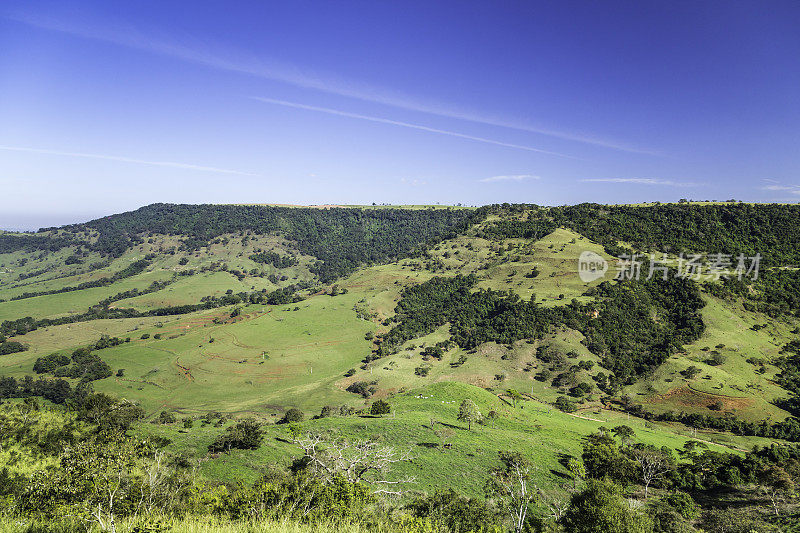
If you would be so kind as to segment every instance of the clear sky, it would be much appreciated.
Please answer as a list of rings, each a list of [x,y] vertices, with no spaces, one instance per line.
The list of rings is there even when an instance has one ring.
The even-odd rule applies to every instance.
[[[511,2],[319,1],[61,1],[3,0],[0,13],[0,228],[29,228],[83,220],[156,202],[329,204],[378,203],[430,203],[479,205],[507,201],[556,205],[589,201],[616,203],[679,198],[764,201],[800,201],[800,1],[595,1]]]

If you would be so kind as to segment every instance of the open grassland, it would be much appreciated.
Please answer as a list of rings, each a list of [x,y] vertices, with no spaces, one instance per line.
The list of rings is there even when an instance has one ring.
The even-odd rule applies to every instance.
[[[148,412],[164,409],[176,409],[182,412],[199,413],[214,410],[237,413],[270,412],[277,415],[289,406],[315,407],[332,402],[344,402],[352,396],[338,389],[334,383],[348,370],[364,358],[370,347],[364,335],[373,329],[372,323],[359,318],[353,308],[356,298],[346,294],[335,297],[320,295],[299,303],[283,306],[246,306],[235,320],[230,320],[230,309],[219,309],[202,313],[146,331],[161,335],[161,339],[139,340],[103,351],[103,357],[114,369],[124,368],[124,378],[110,378],[96,383],[96,389],[115,393],[141,402]]]
[[[477,387],[455,382],[441,382],[413,389],[389,398],[393,413],[380,417],[364,416],[332,417],[306,421],[300,425],[301,431],[328,433],[350,439],[375,439],[402,452],[409,452],[411,460],[395,465],[391,475],[396,478],[413,477],[416,481],[408,488],[430,492],[439,487],[451,487],[470,495],[480,495],[488,471],[498,465],[497,452],[507,450],[519,451],[531,459],[535,466],[534,481],[540,487],[551,490],[571,483],[571,477],[561,463],[570,456],[580,456],[582,437],[598,428],[626,424],[634,429],[637,441],[677,449],[692,437],[689,430],[678,425],[653,424],[616,412],[597,409],[571,415],[534,401],[524,401],[515,408],[506,400]],[[275,466],[285,466],[302,452],[292,441],[288,424],[266,425],[265,443],[257,450],[236,450],[202,463],[200,473],[210,478],[234,483],[254,481],[262,473]],[[138,431],[171,439],[169,450],[195,457],[205,456],[207,447],[220,432],[219,428],[195,422],[194,427],[186,429],[179,423],[167,425],[148,424]],[[713,450],[734,451],[769,442],[765,439],[737,437],[698,431],[697,438],[708,441]],[[484,415],[493,409],[499,415],[493,425],[474,425],[471,430],[457,419],[458,405],[466,398],[472,399]]]
[[[107,286],[90,288],[56,294],[39,296],[0,303],[0,320],[12,320],[29,316],[39,318],[52,318],[67,315],[84,313],[90,307],[105,299],[118,293],[134,289],[143,290],[155,281],[163,281],[171,278],[171,274],[160,270],[143,273],[131,278],[124,279]]]
[[[12,320],[28,316],[41,319],[81,313],[106,298],[134,289],[141,291],[148,288],[154,281],[169,281],[179,272],[196,271],[194,275],[182,277],[165,288],[158,291],[114,302],[111,307],[130,307],[141,311],[162,307],[197,303],[205,296],[221,296],[228,291],[237,292],[260,290],[271,291],[290,284],[314,279],[308,269],[312,258],[295,253],[285,240],[274,236],[227,235],[198,250],[190,252],[177,251],[181,240],[174,236],[155,235],[130,250],[109,264],[93,270],[86,259],[80,270],[70,269],[71,274],[53,278],[57,271],[22,280],[0,282],[0,300],[9,300],[0,303],[0,320]],[[10,301],[24,293],[54,291],[111,276],[133,263],[149,257],[153,258],[145,271],[107,285]],[[299,261],[297,265],[281,269],[269,264],[257,263],[248,257],[257,251],[268,251],[284,255],[295,255]],[[30,254],[5,254],[0,257],[0,262],[18,265],[23,258],[26,268],[39,268],[36,257],[52,262],[50,256],[37,252]],[[55,260],[63,262],[69,251],[65,249],[58,253],[63,256]],[[230,271],[242,272],[246,276],[240,279]],[[24,273],[25,269],[16,268],[14,272]]]
[[[779,348],[794,337],[789,332],[798,325],[794,320],[773,319],[746,312],[738,304],[705,295],[706,305],[702,312],[706,330],[701,338],[686,347],[686,352],[674,355],[650,376],[629,388],[629,392],[655,412],[668,411],[709,414],[731,413],[748,421],[785,419],[787,413],[773,404],[775,400],[787,397],[787,393],[771,380],[779,370],[768,362],[778,356]],[[691,379],[680,373],[693,366],[700,370]],[[715,366],[712,360],[715,351],[721,355],[723,362]],[[751,328],[756,324],[769,324],[766,328],[757,331]],[[748,362],[747,359],[764,361],[763,374],[761,364]],[[721,410],[708,408],[721,405]]]

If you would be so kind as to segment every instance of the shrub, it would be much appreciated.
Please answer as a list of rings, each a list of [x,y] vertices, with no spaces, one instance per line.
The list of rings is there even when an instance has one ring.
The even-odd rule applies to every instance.
[[[377,390],[376,386],[377,382],[376,381],[370,382],[360,381],[356,381],[346,388],[347,391],[353,393],[358,394],[365,398],[369,397]]]
[[[263,439],[263,432],[259,423],[253,419],[245,419],[230,427],[211,444],[208,449],[213,453],[226,452],[232,449],[255,449],[259,447]]]
[[[296,408],[290,408],[284,415],[284,417],[278,423],[293,423],[302,422],[304,419],[304,413],[300,409]]]
[[[157,418],[157,422],[161,424],[171,424],[176,422],[176,418],[174,413],[167,411],[162,411]]]
[[[370,409],[370,414],[375,415],[379,415],[388,414],[390,411],[390,405],[388,402],[379,399],[373,403]]]
[[[577,407],[574,402],[570,401],[567,397],[563,396],[559,396],[554,403],[555,407],[564,412],[571,413],[577,410]]]

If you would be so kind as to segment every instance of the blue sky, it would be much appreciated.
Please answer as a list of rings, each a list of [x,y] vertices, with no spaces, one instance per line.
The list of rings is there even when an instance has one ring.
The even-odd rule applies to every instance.
[[[616,203],[686,198],[800,201],[800,3],[795,1],[715,2],[429,2],[97,1],[47,2],[5,0],[0,7],[0,227],[30,228],[82,220],[155,202],[332,204],[347,203],[430,203],[479,205],[507,201],[556,205],[589,201]]]

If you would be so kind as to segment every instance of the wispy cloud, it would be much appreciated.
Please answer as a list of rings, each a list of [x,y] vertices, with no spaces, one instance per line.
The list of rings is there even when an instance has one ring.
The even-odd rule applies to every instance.
[[[653,151],[644,149],[619,141],[588,134],[563,131],[455,108],[439,102],[425,102],[417,98],[393,90],[339,77],[330,73],[321,73],[275,60],[256,56],[251,53],[214,43],[191,41],[187,36],[181,42],[146,34],[134,28],[126,27],[115,27],[107,20],[92,26],[78,24],[51,16],[26,12],[19,12],[4,15],[10,19],[39,28],[63,33],[83,38],[107,42],[215,69],[234,72],[355,99],[438,116],[543,135],[570,141],[626,152],[658,155]]]
[[[486,183],[505,181],[516,181],[533,180],[540,179],[539,176],[523,174],[517,175],[500,175],[483,178],[478,180],[478,181]]]
[[[62,151],[56,150],[0,145],[0,150],[7,151],[32,153],[70,157],[104,160],[153,166],[165,167],[206,172],[245,176],[257,176],[257,174],[235,170],[206,166],[185,163],[164,161],[152,161],[113,155],[97,154],[77,152]]]
[[[695,182],[678,182],[670,180],[655,178],[588,178],[579,180],[582,182],[594,182],[611,183],[632,184],[679,187],[693,187],[701,185]]]
[[[263,97],[253,97],[253,99],[266,103],[293,108],[324,113],[334,115],[403,127],[465,139],[478,142],[522,150],[556,156],[577,159],[577,158],[564,154],[549,151],[529,146],[516,144],[480,137],[464,134],[452,131],[439,129],[412,123],[348,112],[340,110]]]
[[[769,184],[762,187],[761,186],[761,190],[787,192],[793,195],[800,195],[800,185],[792,184],[785,184],[773,179],[763,179],[764,183],[765,182]]]

